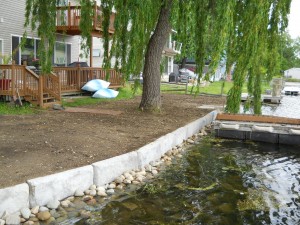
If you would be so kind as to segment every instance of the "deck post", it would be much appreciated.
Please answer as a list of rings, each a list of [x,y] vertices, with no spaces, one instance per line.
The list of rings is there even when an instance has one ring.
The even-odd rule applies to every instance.
[[[57,79],[58,77],[58,81],[59,95],[59,101],[61,102],[62,97],[61,96],[62,91],[61,88],[61,81],[60,77],[56,75]]]
[[[12,96],[15,96],[16,94],[15,87],[16,83],[15,70],[15,62],[13,59],[11,69],[11,77],[12,75],[11,80],[11,84],[12,92],[11,90]]]
[[[25,94],[26,86],[26,71],[27,61],[24,61],[23,64],[23,74],[22,75],[23,79],[22,77],[23,81],[23,90]]]
[[[94,1],[94,19],[93,24],[94,30],[96,30],[97,22],[97,15],[98,17],[97,10],[97,1]]]
[[[44,79],[44,75],[40,76],[39,75],[39,79],[38,82],[39,80],[38,87],[38,103],[40,107],[43,107],[43,87]]]
[[[93,67],[93,37],[91,37],[90,53],[90,67]]]
[[[69,29],[71,25],[71,6],[70,8],[71,4],[69,1],[68,8],[68,25]]]
[[[80,63],[78,63],[77,66],[77,87],[80,92],[81,89],[81,72]]]

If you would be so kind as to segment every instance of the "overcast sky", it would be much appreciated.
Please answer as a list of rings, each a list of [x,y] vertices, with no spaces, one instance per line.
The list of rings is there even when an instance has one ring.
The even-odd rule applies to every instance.
[[[288,30],[292,38],[300,37],[300,0],[292,0],[291,8],[289,17],[289,21]]]

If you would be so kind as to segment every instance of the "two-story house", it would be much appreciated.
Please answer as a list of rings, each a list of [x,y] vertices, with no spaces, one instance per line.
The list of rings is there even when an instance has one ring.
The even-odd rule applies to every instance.
[[[19,44],[25,40],[23,40],[26,0],[1,0],[0,5],[0,51],[2,58],[0,63],[12,65],[0,65],[0,95],[15,99],[17,96],[37,105],[44,107],[50,107],[53,103],[61,102],[61,95],[81,93],[81,87],[87,82],[92,79],[105,79],[109,76],[110,88],[116,88],[122,86],[123,82],[122,75],[113,69],[109,70],[104,70],[100,68],[80,68],[76,62],[74,68],[64,67],[72,62],[80,61],[80,39],[81,31],[79,27],[81,15],[81,8],[77,1],[73,0],[68,1],[64,0],[60,1],[56,10],[56,39],[53,57],[53,71],[45,76],[38,76],[37,71],[22,65],[38,65],[38,51],[40,40],[36,32],[27,27],[27,37],[22,49]],[[99,4],[96,0],[93,8],[94,15],[91,33],[92,37],[102,37],[101,8]],[[108,31],[113,34],[113,29],[114,13],[111,16],[111,25]],[[90,57],[90,64],[92,67],[92,57]],[[11,64],[13,60],[16,64]],[[6,61],[10,58],[10,62]]]
[[[164,70],[162,76],[162,81],[169,81],[169,77],[170,73],[174,72],[174,58],[176,55],[181,53],[181,50],[182,44],[177,42],[173,40],[173,34],[176,34],[176,31],[172,30],[172,31],[169,36],[169,38],[166,44],[162,53],[164,65]]]
[[[0,1],[0,55],[7,57],[11,57],[17,64],[21,65],[23,61],[27,61],[29,65],[38,59],[37,53],[40,39],[35,31],[31,31],[28,27],[27,33],[28,35],[24,49],[21,49],[19,46],[22,37],[25,30],[24,28],[25,16],[25,6],[26,0],[10,0],[8,1]],[[78,59],[80,44],[79,40],[81,36],[74,36],[62,34],[57,33],[56,37],[56,41],[53,58],[53,64],[67,65],[73,61],[77,61]],[[2,61],[3,64],[3,58]]]

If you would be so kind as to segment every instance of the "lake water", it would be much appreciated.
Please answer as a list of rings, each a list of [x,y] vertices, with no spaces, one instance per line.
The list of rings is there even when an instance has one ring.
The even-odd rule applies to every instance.
[[[263,115],[270,115],[283,117],[296,118],[300,118],[300,96],[283,96],[282,101],[281,99],[281,104],[277,105],[263,105],[262,110]]]
[[[285,224],[289,225],[300,224],[300,147],[296,147],[270,144],[217,139],[210,137],[206,137],[198,144],[188,149],[182,158],[178,158],[152,182],[141,187],[133,186],[125,192],[120,192],[108,199],[97,198],[98,205],[92,206],[83,206],[86,210],[90,211],[92,215],[90,219],[81,219],[77,217],[77,213],[73,212],[74,216],[60,224],[92,225],[101,224],[107,225],[140,224],[160,225],[165,224],[189,224],[244,225]],[[262,109],[264,115],[270,115],[294,118],[300,118],[300,96],[284,96],[280,105],[264,105]],[[83,208],[77,207],[78,211]]]
[[[183,158],[177,160],[153,182],[149,183],[138,189],[116,195],[110,202],[103,202],[92,208],[92,217],[87,220],[81,220],[75,224],[79,224],[174,224],[218,224],[227,225],[292,224],[300,224],[300,185],[300,154],[295,147],[271,145],[258,143],[216,139],[207,137],[198,144],[188,149]]]
[[[282,99],[280,104],[263,104],[262,107],[262,115],[268,115],[282,117],[295,118],[300,119],[300,96],[282,96]],[[244,110],[244,106],[242,104],[240,107],[240,113],[253,114],[253,110],[249,109],[251,110],[245,112]]]

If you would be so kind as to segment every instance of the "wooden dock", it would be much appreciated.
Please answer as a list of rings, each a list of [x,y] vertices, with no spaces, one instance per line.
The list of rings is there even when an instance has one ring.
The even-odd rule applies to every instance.
[[[262,95],[261,96],[261,102],[268,103],[279,104],[281,102],[282,96],[275,96],[264,94]],[[242,93],[241,100],[243,102],[247,101],[248,97],[248,93]]]
[[[288,86],[286,87],[282,90],[282,94],[288,95],[297,96],[300,94],[300,87],[292,86]]]
[[[266,142],[276,144],[284,144],[291,145],[300,146],[300,119],[294,119],[281,117],[265,116],[248,115],[236,114],[218,114],[214,123],[215,137],[232,139],[249,140],[255,141]]]

